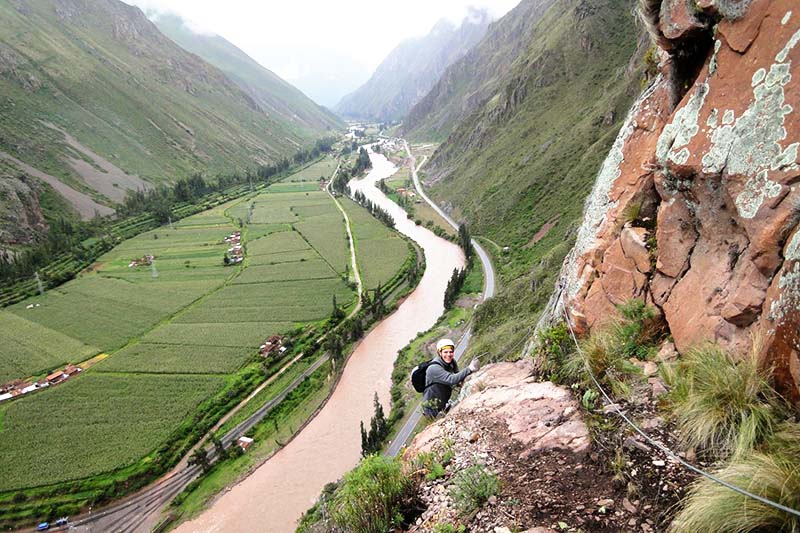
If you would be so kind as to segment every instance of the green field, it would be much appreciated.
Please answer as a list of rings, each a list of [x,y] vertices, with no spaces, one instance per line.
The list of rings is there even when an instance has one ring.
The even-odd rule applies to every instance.
[[[169,344],[162,344],[142,342],[127,346],[116,353],[114,357],[107,358],[96,366],[96,370],[103,372],[151,372],[156,367],[159,373],[194,374],[225,374],[235,372],[252,353],[239,347]]]
[[[295,225],[297,230],[320,254],[337,273],[343,274],[350,264],[350,255],[346,233],[341,213],[337,210],[332,213],[314,217]]]
[[[0,374],[4,377],[25,377],[41,370],[68,362],[78,362],[99,351],[114,351],[220,285],[234,272],[222,266],[222,256],[227,246],[222,239],[234,229],[231,225],[212,228],[196,228],[188,224],[184,229],[163,228],[144,233],[121,244],[99,258],[93,272],[47,292],[42,296],[31,298],[7,308],[11,313],[43,327],[36,349],[41,355],[29,358],[3,357],[0,361]],[[150,266],[128,267],[131,261],[146,255],[154,255],[158,277],[154,277]],[[70,338],[66,341],[49,335],[48,329]],[[41,365],[43,354],[49,354],[46,365]],[[205,213],[185,219],[205,218]],[[85,344],[96,348],[87,351]]]
[[[356,253],[365,289],[371,289],[390,280],[408,255],[408,244],[398,234],[391,230],[355,203],[344,197],[341,202],[351,221],[353,231],[356,242]]]
[[[77,340],[41,325],[5,311],[0,311],[0,328],[3,332],[3,341],[0,345],[0,383],[4,383],[13,379],[33,373],[48,371],[65,361],[63,353],[69,354],[67,361],[74,362],[84,360],[100,351],[97,348],[84,344]]]
[[[9,332],[0,351],[0,382],[31,376],[70,362],[81,362],[102,351],[110,356],[66,383],[0,406],[0,454],[11,459],[0,461],[0,492],[101,474],[138,461],[160,446],[201,401],[213,395],[255,358],[258,346],[271,335],[285,333],[299,326],[328,319],[334,298],[344,308],[353,305],[357,296],[342,278],[350,259],[343,218],[326,191],[308,190],[309,184],[289,182],[250,197],[204,212],[127,240],[98,259],[91,269],[75,280],[0,312],[0,328]],[[349,202],[348,209],[354,223],[359,257],[367,283],[389,280],[406,259],[407,244],[361,208]],[[241,265],[224,267],[222,258],[230,246],[222,240],[238,228],[241,219],[245,260]],[[150,265],[128,267],[130,261],[147,255],[155,256],[156,278]]]
[[[308,166],[296,173],[289,176],[282,181],[285,182],[318,182],[321,177],[322,177],[328,181],[336,168],[337,163],[332,157],[328,156],[321,161]]]
[[[187,376],[177,379],[171,376],[125,374],[115,375],[87,372],[87,374],[50,390],[4,406],[3,426],[0,441],[0,491],[40,485],[80,478],[126,465],[153,451],[194,408],[199,403],[221,387],[223,379],[219,377]]]

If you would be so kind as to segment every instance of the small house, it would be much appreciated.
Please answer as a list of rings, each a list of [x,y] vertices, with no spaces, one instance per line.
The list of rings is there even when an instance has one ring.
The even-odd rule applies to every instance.
[[[245,451],[251,446],[254,441],[254,439],[244,436],[237,438],[237,445],[244,451]]]
[[[265,357],[272,353],[279,350],[281,354],[287,349],[283,346],[284,337],[277,335],[271,335],[259,348],[259,354],[263,357]]]
[[[52,373],[45,378],[49,384],[54,385],[59,383],[69,377],[63,370],[57,370]]]
[[[1,386],[0,387],[0,393],[10,392],[17,388],[24,383],[22,379],[16,379]]]

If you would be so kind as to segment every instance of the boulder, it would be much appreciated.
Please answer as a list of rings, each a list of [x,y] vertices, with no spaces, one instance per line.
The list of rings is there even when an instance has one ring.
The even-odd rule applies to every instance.
[[[447,419],[458,419],[461,432],[470,435],[477,431],[471,425],[501,423],[507,429],[509,437],[522,445],[521,459],[548,449],[566,450],[582,456],[588,452],[590,444],[589,431],[581,417],[578,403],[569,389],[547,382],[537,382],[532,378],[533,366],[531,360],[524,360],[514,363],[507,362],[489,365],[472,375],[460,394],[458,403],[450,412],[448,418],[429,425],[414,438],[406,453],[407,459],[421,452],[430,451],[445,435],[445,425]],[[468,443],[472,439],[464,438]]]

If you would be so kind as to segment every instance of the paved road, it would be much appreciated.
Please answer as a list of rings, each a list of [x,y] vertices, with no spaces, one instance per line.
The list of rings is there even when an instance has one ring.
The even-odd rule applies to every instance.
[[[418,405],[412,414],[400,430],[386,451],[386,456],[395,457],[405,445],[411,434],[422,416],[421,407]],[[471,242],[482,264],[484,275],[484,289],[483,294],[484,300],[495,295],[495,273],[489,257],[485,251],[473,238]],[[416,160],[412,154],[405,139],[403,143],[411,161],[412,178],[418,193],[425,201],[456,230],[459,225],[425,194],[418,177],[418,171],[424,162],[416,167]],[[459,360],[467,348],[471,339],[471,326],[469,326],[457,344],[454,359]]]

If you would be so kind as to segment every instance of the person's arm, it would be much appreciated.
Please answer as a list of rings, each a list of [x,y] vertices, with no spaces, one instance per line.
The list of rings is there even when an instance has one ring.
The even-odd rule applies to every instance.
[[[455,386],[461,383],[466,377],[472,373],[470,369],[466,368],[456,373],[449,372],[439,365],[437,364],[432,364],[427,368],[426,375],[426,381],[428,384],[439,383],[451,386]]]

